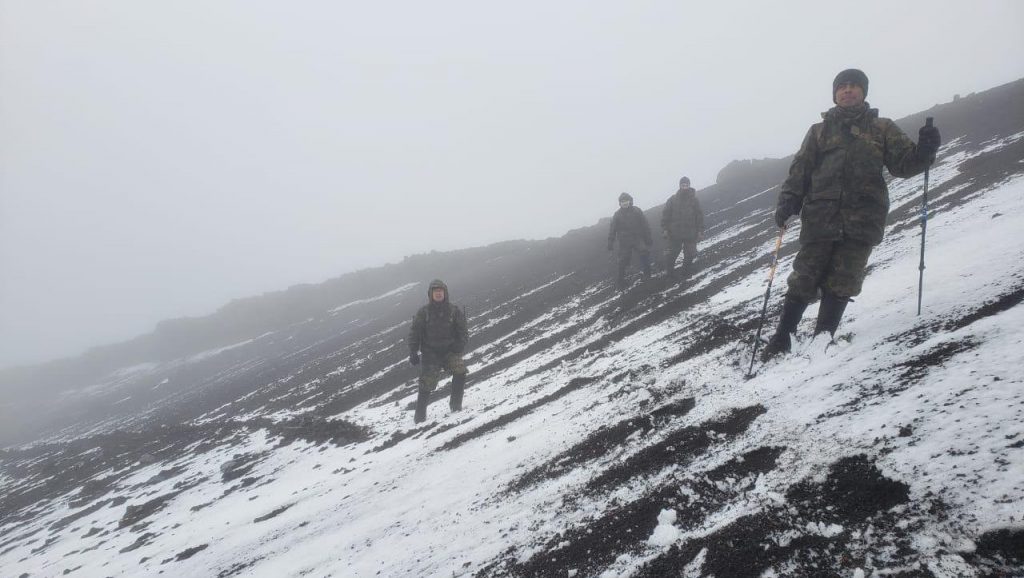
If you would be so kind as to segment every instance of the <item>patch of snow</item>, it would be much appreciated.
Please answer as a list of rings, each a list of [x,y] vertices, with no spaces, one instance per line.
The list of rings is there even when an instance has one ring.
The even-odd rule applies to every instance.
[[[328,314],[335,315],[352,307],[378,301],[404,293],[422,284],[419,282],[411,282],[379,295],[373,297],[352,301],[328,310]]]

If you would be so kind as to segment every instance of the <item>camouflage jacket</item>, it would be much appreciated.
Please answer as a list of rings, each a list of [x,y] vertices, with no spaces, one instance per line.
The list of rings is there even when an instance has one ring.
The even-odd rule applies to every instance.
[[[468,341],[468,332],[466,316],[462,309],[446,301],[445,302],[425,305],[419,309],[413,319],[407,341],[411,352],[417,352],[423,349],[428,349],[442,353],[463,353]]]
[[[867,108],[865,102],[865,110],[858,115],[851,115],[837,106],[822,114],[823,120],[810,128],[791,164],[788,177],[780,188],[779,205],[794,198],[802,203],[800,242],[809,242],[848,239],[876,246],[881,242],[889,208],[888,188],[881,172],[884,165],[893,176],[906,178],[921,173],[934,161],[934,156],[920,159],[915,143],[890,119],[878,117],[877,109]]]
[[[688,241],[695,241],[703,231],[704,226],[702,210],[696,197],[694,189],[687,187],[678,191],[669,198],[665,205],[662,213],[661,224],[662,229],[668,232],[672,238]]]
[[[610,227],[608,239],[609,247],[613,244],[617,235],[621,247],[638,247],[643,244],[649,246],[653,243],[649,224],[642,210],[637,207],[631,205],[618,209],[613,216]]]

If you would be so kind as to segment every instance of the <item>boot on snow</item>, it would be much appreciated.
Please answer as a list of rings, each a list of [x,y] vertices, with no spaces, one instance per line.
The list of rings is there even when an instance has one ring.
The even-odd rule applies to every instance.
[[[792,350],[791,334],[795,333],[798,325],[808,304],[793,297],[787,296],[785,300],[777,329],[762,352],[761,357],[763,363],[782,353],[788,353]]]
[[[466,375],[464,374],[453,375],[451,386],[450,407],[451,411],[456,412],[462,410],[462,402],[465,385]]]
[[[815,336],[827,332],[833,339],[843,315],[846,307],[850,300],[848,297],[842,297],[834,295],[830,293],[824,293],[820,302],[816,324],[814,332]]]
[[[426,411],[429,398],[430,392],[421,386],[418,390],[418,394],[414,419],[414,423],[420,423],[426,420]]]
[[[677,272],[674,261],[669,262],[666,257],[665,268],[665,276],[669,281],[674,282],[678,280]]]

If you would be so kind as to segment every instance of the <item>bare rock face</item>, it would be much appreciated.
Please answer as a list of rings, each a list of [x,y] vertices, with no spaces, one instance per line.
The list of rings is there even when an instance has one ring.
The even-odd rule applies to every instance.
[[[763,183],[770,182],[778,183],[784,180],[790,158],[780,159],[765,158],[759,159],[733,160],[718,172],[716,184],[724,190],[749,190]]]

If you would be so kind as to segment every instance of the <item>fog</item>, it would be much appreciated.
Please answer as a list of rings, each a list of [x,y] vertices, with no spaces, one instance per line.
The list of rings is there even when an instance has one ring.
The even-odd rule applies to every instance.
[[[39,362],[149,331],[160,319],[208,314],[231,299],[318,281],[415,253],[469,247],[507,239],[557,236],[612,214],[618,193],[628,190],[642,209],[663,203],[683,174],[699,189],[714,183],[717,172],[732,159],[781,157],[794,153],[808,127],[830,105],[831,80],[841,68],[860,67],[870,78],[868,101],[885,116],[896,118],[1024,76],[1024,5],[1018,1],[954,2],[708,2],[706,6],[677,2],[277,2],[255,1],[180,2],[0,0],[0,367]]]

